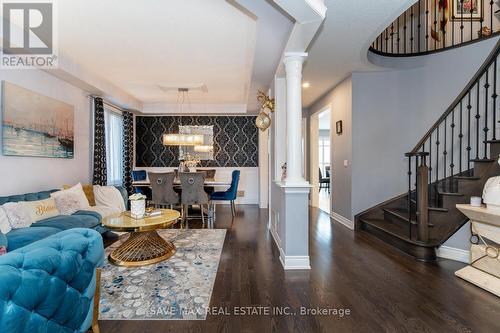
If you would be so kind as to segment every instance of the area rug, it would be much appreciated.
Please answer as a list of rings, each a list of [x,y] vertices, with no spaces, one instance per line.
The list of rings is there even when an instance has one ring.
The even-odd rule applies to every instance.
[[[106,261],[102,270],[101,281],[100,320],[205,320],[220,259],[226,231],[221,229],[200,229],[182,230],[170,229],[158,231],[161,236],[173,241],[177,249],[176,254],[168,260],[148,266],[129,268],[114,266]],[[119,245],[122,239],[106,249],[106,256]]]

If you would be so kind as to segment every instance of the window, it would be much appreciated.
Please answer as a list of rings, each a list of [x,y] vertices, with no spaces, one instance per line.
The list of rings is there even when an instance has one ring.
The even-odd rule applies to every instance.
[[[323,177],[326,177],[326,169],[325,167],[330,165],[330,137],[320,137],[319,140],[319,166],[321,170]]]
[[[123,122],[122,115],[109,109],[105,109],[104,112],[105,119],[106,151],[107,175],[107,184],[110,185],[118,186],[122,185],[123,159],[122,153],[123,149]]]

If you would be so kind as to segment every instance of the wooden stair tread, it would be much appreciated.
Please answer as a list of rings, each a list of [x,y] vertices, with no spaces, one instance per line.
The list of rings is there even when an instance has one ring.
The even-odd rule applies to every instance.
[[[454,196],[464,196],[463,194],[455,192],[449,192],[439,191],[438,189],[438,193],[439,195]]]
[[[494,143],[500,143],[500,140],[485,140],[487,141],[483,141],[483,143],[491,143],[489,144]]]
[[[470,176],[457,176],[453,177],[454,179],[467,180],[480,180],[481,178],[482,177]]]
[[[498,160],[490,159],[483,159],[479,158],[481,159],[472,159],[469,161],[477,163],[478,162],[483,163],[481,162],[488,163],[495,162]]]
[[[366,217],[367,218],[361,218],[360,221],[378,229],[392,236],[400,239],[406,242],[416,245],[426,247],[435,247],[441,245],[436,241],[431,239],[428,243],[424,243],[408,238],[408,231],[406,226],[402,224],[396,224],[388,222],[383,219]]]
[[[440,207],[428,207],[429,210],[440,212],[444,212],[444,213],[448,212],[448,209]]]
[[[440,207],[429,206],[428,209],[432,211],[447,212],[448,212],[448,209]],[[416,204],[416,200],[412,199],[411,198],[411,202],[414,204]]]
[[[383,208],[383,211],[395,216],[404,221],[407,222],[409,221],[409,214],[407,209],[397,208],[392,208],[386,207],[388,208]],[[412,224],[416,222],[412,220]]]

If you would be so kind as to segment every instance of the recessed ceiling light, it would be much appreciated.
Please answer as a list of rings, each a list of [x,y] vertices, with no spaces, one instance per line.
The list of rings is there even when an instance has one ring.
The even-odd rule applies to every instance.
[[[310,87],[310,83],[308,82],[304,82],[302,85],[303,88],[309,88]]]

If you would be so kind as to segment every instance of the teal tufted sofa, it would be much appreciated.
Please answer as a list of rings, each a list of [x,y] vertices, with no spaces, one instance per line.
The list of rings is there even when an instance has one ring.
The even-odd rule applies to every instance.
[[[53,217],[33,223],[31,227],[27,228],[17,229],[11,231],[6,235],[0,234],[0,246],[5,246],[9,252],[13,250],[18,249],[31,243],[72,228],[88,228],[93,229],[103,234],[109,230],[101,226],[101,215],[95,212],[82,210],[77,212],[72,215],[62,215]],[[33,201],[49,198],[50,194],[59,190],[55,190],[44,191],[33,193],[0,197],[0,206],[8,202]],[[123,188],[117,187],[124,199],[125,204],[127,204],[127,193]]]
[[[96,279],[100,280],[96,268],[103,264],[104,254],[102,237],[97,231],[90,229],[76,228],[61,232],[8,253],[0,257],[0,331],[7,333],[47,333],[86,332],[92,325],[93,321],[94,293],[96,289]]]

